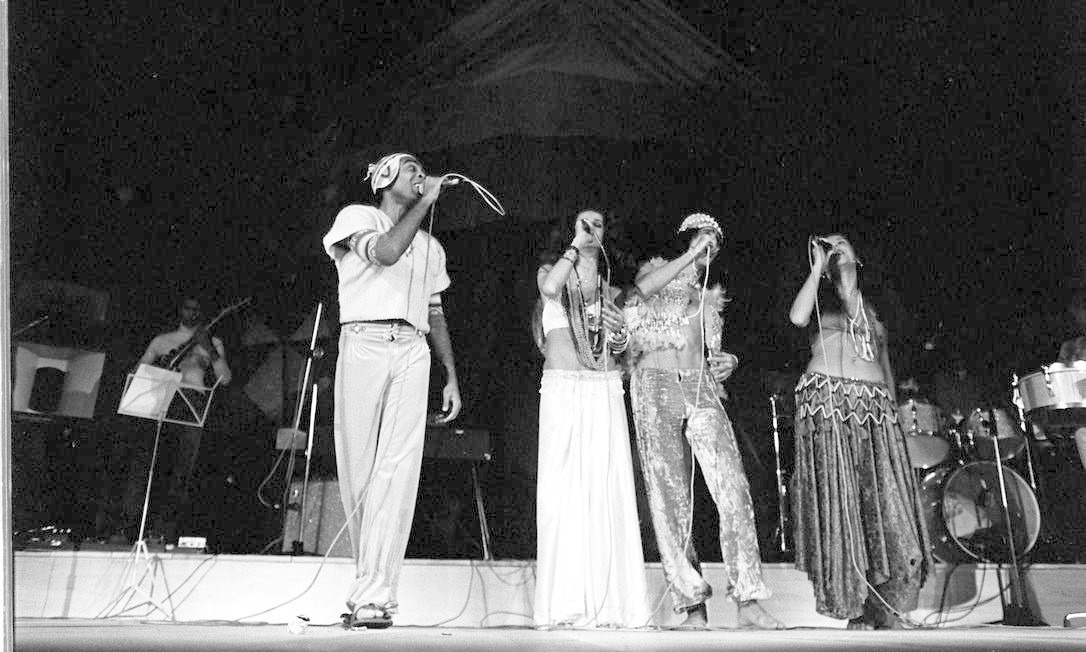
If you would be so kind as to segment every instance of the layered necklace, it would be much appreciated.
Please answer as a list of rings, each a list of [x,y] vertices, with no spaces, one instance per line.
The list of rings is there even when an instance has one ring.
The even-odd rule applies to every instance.
[[[877,354],[877,343],[865,308],[862,294],[857,292],[857,304],[855,316],[848,316],[848,336],[854,350],[860,358],[866,361],[874,361]]]
[[[567,311],[577,356],[582,365],[594,370],[603,370],[607,362],[607,354],[602,326],[602,279],[599,273],[595,273],[595,304],[591,310],[582,288],[585,283],[582,279],[576,265],[567,279],[566,285]]]

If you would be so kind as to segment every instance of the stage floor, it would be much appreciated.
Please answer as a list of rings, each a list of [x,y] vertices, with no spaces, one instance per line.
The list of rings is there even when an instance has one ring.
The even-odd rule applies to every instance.
[[[853,632],[844,629],[845,622],[817,615],[810,581],[789,564],[764,564],[765,579],[774,595],[761,603],[791,629],[782,632],[735,630],[735,604],[722,593],[727,584],[720,564],[705,563],[702,570],[719,594],[707,601],[711,632],[668,631],[682,619],[672,611],[659,563],[646,563],[647,605],[654,614],[644,628],[632,630],[536,630],[531,617],[536,568],[533,560],[407,560],[400,577],[400,609],[390,630],[347,632],[337,625],[354,566],[350,558],[156,553],[137,561],[129,551],[18,551],[15,556],[16,650],[328,650],[365,648],[378,650],[461,649],[581,650],[764,649],[964,649],[969,650],[1086,649],[1086,628],[1062,628],[1064,615],[1086,611],[1086,565],[1032,565],[1024,572],[1024,589],[1031,612],[1045,621],[1046,627],[1012,627],[987,625],[1004,619],[1000,592],[1006,593],[1006,572],[991,565],[937,565],[910,617],[921,628],[892,632]],[[286,625],[303,615],[312,623],[304,635],[290,634]]]
[[[303,635],[290,634],[285,625],[187,624],[152,622],[19,619],[16,624],[15,649],[21,652],[72,651],[100,651],[187,652],[237,650],[269,651],[406,650],[480,651],[516,649],[520,651],[609,650],[651,651],[766,650],[792,649],[809,650],[1080,650],[1086,648],[1086,628],[977,626],[930,630],[859,632],[830,628],[802,628],[783,631],[720,630],[681,632],[657,629],[635,630],[575,630],[545,631],[523,628],[394,627],[386,630],[351,632],[332,626],[311,626]]]

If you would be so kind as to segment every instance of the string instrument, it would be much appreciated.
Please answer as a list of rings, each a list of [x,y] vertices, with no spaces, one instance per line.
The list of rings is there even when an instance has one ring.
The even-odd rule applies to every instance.
[[[195,336],[167,353],[160,356],[152,363],[156,366],[172,370],[176,370],[180,362],[192,349],[196,343]],[[201,327],[208,332],[222,319],[252,302],[252,297],[246,297],[231,304],[222,309],[216,316]]]

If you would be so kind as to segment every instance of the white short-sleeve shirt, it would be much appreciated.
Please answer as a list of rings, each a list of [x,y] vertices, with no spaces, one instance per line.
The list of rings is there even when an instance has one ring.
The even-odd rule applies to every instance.
[[[337,215],[331,229],[323,238],[324,249],[334,262],[338,273],[338,291],[341,322],[390,319],[404,319],[424,333],[429,332],[428,306],[431,296],[447,289],[451,283],[446,270],[446,255],[442,246],[434,237],[422,230],[417,231],[411,244],[396,263],[386,266],[370,261],[366,256],[370,240],[390,230],[394,224],[391,218],[377,207],[354,204],[345,207]],[[342,241],[358,234],[353,250],[342,246]]]

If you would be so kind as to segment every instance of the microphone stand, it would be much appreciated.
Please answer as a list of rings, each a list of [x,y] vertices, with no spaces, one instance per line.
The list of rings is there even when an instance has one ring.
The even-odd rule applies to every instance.
[[[307,359],[299,389],[299,395],[294,415],[293,426],[289,432],[291,440],[289,449],[290,453],[285,473],[286,478],[285,497],[289,497],[295,466],[295,456],[294,451],[298,449],[298,439],[307,434],[300,430],[301,415],[307,395],[306,390],[309,384],[314,360],[323,357],[323,349],[317,346],[317,340],[321,323],[323,308],[323,302],[319,302],[316,311]],[[302,503],[299,516],[299,539],[292,542],[291,553],[295,555],[304,554],[304,544],[301,538],[301,529],[304,523],[300,518],[304,510],[304,493],[306,488],[303,483]],[[310,428],[306,450],[306,475],[308,480],[309,455],[311,449],[314,414],[311,419]],[[291,506],[288,499],[284,499],[283,506],[284,534],[286,531],[288,514]],[[311,411],[315,412],[315,391],[312,398]]]
[[[779,539],[778,551],[786,554],[789,550],[786,533],[786,517],[785,513],[787,501],[787,489],[783,479],[783,473],[781,455],[781,446],[779,430],[779,420],[777,406],[778,394],[772,393],[769,398],[771,410],[775,463],[775,470],[778,498],[778,522],[773,539]]]
[[[1047,626],[1047,623],[1033,614],[1029,606],[1022,587],[1022,576],[1014,539],[1014,530],[1010,514],[1004,470],[999,447],[996,416],[992,408],[988,408],[989,434],[993,442],[994,450],[994,461],[996,465],[1002,511],[1005,522],[1007,543],[1012,567],[1009,577],[1011,592],[1009,605],[1001,588],[1000,594],[1004,615],[1001,624],[1012,626]]]
[[[315,429],[318,385],[313,383],[310,406],[308,441],[305,452],[306,460],[300,499],[300,504],[297,539],[292,544],[292,554],[304,554],[304,527],[306,522],[307,494],[311,467],[312,453],[315,436]]]

